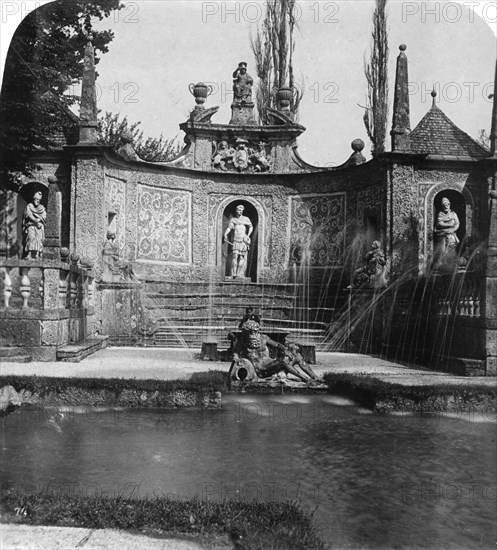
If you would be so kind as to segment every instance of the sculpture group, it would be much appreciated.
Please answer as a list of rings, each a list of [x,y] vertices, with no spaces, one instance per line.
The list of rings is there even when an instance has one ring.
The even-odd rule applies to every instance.
[[[284,376],[292,375],[296,381],[315,384],[318,379],[311,367],[305,363],[297,344],[290,344],[286,346],[273,340],[267,335],[261,333],[259,323],[254,320],[248,320],[241,326],[241,334],[236,340],[234,347],[233,362],[230,371],[230,376],[233,381],[250,382],[269,379],[279,375],[281,382],[286,383]],[[277,355],[274,359],[270,355],[270,347],[277,349]]]
[[[267,144],[263,142],[251,143],[239,137],[232,145],[223,140],[218,143],[213,142],[214,151],[212,155],[212,168],[216,170],[225,171],[235,171],[240,172],[244,171],[261,172],[265,172],[270,170],[270,161],[266,150]]]

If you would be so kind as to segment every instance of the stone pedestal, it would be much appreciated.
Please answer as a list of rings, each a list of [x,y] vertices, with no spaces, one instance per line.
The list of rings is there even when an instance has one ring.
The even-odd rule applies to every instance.
[[[202,343],[201,355],[201,359],[207,361],[217,361],[218,359],[217,342],[208,341]]]
[[[256,125],[254,114],[254,103],[233,103],[231,106],[232,112],[232,116],[230,121],[230,125],[246,126],[247,125]]]

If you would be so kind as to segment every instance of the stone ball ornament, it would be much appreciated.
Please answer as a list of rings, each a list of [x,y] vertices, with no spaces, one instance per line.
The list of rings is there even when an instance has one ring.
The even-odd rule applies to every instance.
[[[351,143],[351,148],[352,148],[354,152],[360,152],[364,149],[365,145],[364,141],[363,140],[358,138],[359,139],[354,139]]]
[[[70,260],[73,265],[77,265],[80,260],[80,255],[76,253],[71,253],[70,256]]]

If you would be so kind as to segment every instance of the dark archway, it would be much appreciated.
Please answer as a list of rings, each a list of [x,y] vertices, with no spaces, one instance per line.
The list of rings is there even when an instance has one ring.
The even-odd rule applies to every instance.
[[[232,217],[236,216],[235,215],[236,208],[239,204],[244,206],[244,211],[243,215],[247,217],[251,220],[253,227],[253,231],[251,237],[251,243],[247,259],[246,277],[250,278],[252,282],[257,282],[257,271],[259,220],[257,209],[249,202],[245,200],[236,200],[227,205],[223,213],[223,223],[222,232],[223,236],[227,228]],[[230,275],[231,267],[230,261],[231,257],[231,245],[224,245],[225,249],[222,261],[222,271],[223,277]]]

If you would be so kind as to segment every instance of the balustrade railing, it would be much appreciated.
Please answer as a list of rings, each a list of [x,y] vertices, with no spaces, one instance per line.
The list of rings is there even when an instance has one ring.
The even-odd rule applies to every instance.
[[[396,312],[402,315],[416,314],[420,312],[443,317],[472,318],[477,318],[481,316],[481,306],[483,286],[482,274],[477,272],[466,272],[452,274],[437,275],[428,279],[418,279],[415,283],[411,281],[398,289],[394,296]]]
[[[94,306],[94,275],[91,269],[80,265],[75,261],[41,260],[39,261],[9,259],[0,261],[0,272],[3,272],[3,302],[0,306],[3,309],[15,310],[42,309],[87,309]]]

